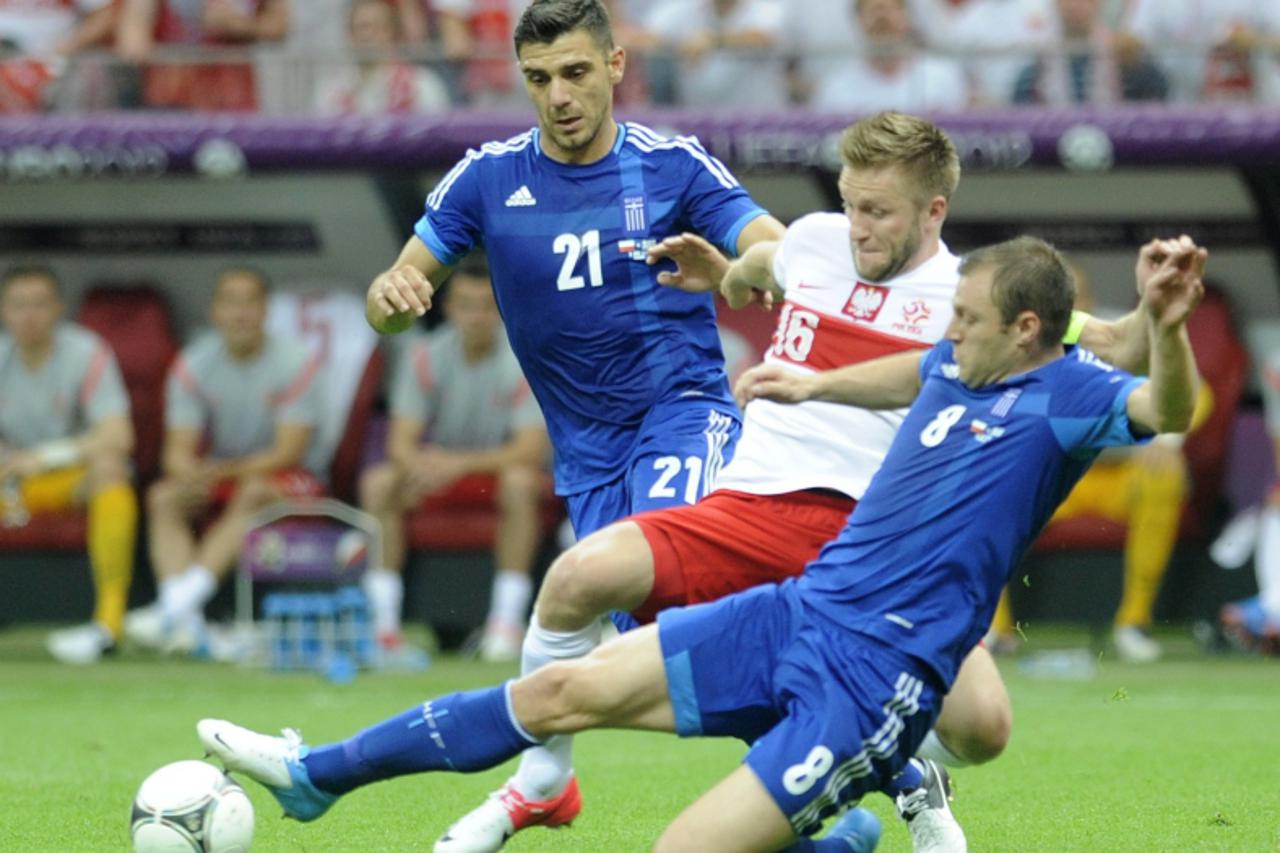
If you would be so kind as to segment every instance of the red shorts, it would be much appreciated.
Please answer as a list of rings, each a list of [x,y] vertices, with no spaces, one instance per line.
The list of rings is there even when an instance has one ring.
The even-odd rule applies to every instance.
[[[462,507],[492,508],[496,502],[498,487],[498,476],[487,473],[476,473],[462,476],[437,491],[424,495],[419,504],[419,508],[427,511],[456,509]]]
[[[843,527],[857,501],[834,492],[810,490],[774,495],[757,495],[718,489],[694,505],[651,511],[629,519],[640,526],[654,555],[654,586],[649,598],[631,614],[642,623],[652,622],[658,612],[669,607],[712,601],[751,587],[796,576]]]
[[[267,475],[267,480],[282,497],[287,498],[318,497],[325,495],[325,488],[316,476],[305,469],[296,468],[277,471]],[[210,501],[217,506],[223,506],[231,500],[239,484],[239,480],[228,478],[216,483],[210,493]]]

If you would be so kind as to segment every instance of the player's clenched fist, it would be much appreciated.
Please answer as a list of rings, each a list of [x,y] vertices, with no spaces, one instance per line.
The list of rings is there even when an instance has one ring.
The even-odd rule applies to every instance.
[[[366,316],[373,328],[380,333],[398,333],[410,327],[416,318],[422,316],[430,308],[434,288],[424,274],[413,265],[399,265],[377,276],[368,289],[366,304]]]

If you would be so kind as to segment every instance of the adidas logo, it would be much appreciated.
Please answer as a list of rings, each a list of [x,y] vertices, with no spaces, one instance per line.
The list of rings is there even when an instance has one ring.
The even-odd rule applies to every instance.
[[[536,205],[536,200],[526,185],[523,185],[508,197],[505,203],[506,207],[515,207],[532,206]]]

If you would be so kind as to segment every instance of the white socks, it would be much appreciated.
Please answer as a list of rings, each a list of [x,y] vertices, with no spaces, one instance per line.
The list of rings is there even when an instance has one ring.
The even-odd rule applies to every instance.
[[[524,752],[512,784],[528,800],[545,800],[561,792],[572,776],[572,735],[550,737],[541,747],[532,747]],[[561,632],[549,631],[539,625],[535,615],[526,634],[522,652],[522,674],[527,674],[553,661],[584,657],[600,643],[601,627],[599,620],[578,631]]]
[[[1260,525],[1257,550],[1255,554],[1255,569],[1259,590],[1260,601],[1265,612],[1272,618],[1280,618],[1280,508],[1267,506],[1262,513]]]
[[[164,579],[159,583],[159,601],[162,613],[167,621],[173,624],[179,624],[188,621],[201,621],[203,617],[203,607],[216,593],[218,581],[208,569],[200,565],[193,565],[180,575]]]
[[[532,588],[532,582],[528,575],[510,570],[499,570],[495,575],[491,591],[491,600],[487,621],[515,627],[523,628],[528,611]]]
[[[383,568],[369,570],[364,576],[362,586],[369,601],[375,636],[380,637],[400,633],[403,596],[403,578],[398,572]]]
[[[916,757],[931,760],[951,768],[958,768],[968,766],[968,763],[952,752],[941,740],[934,729],[930,729],[916,751]]]

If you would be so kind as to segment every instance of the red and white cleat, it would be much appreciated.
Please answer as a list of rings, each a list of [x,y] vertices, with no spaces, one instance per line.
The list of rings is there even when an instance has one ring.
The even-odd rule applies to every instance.
[[[581,811],[581,796],[576,778],[571,778],[564,790],[553,798],[542,801],[529,801],[508,783],[493,793],[479,806],[455,822],[434,845],[434,853],[494,853],[516,832],[535,826],[554,828],[570,825]]]

